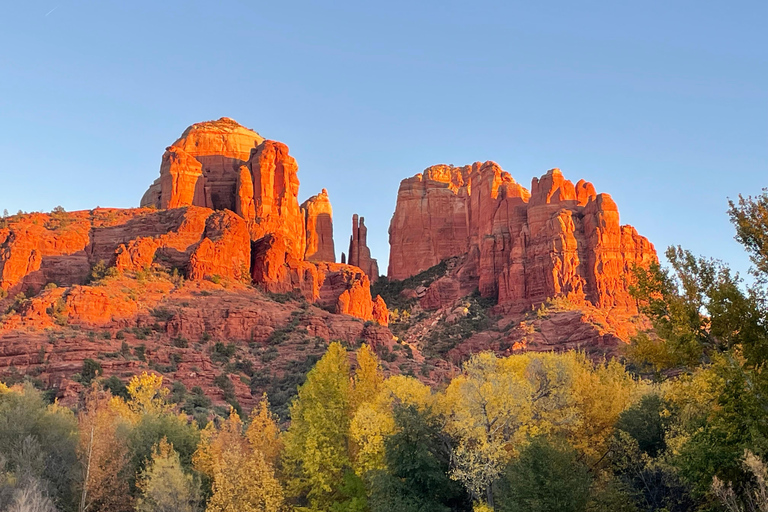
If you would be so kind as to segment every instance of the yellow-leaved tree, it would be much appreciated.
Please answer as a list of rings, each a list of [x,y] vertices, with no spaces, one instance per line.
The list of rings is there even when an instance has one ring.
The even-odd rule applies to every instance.
[[[493,483],[498,479],[511,456],[513,446],[520,441],[523,426],[530,423],[532,415],[532,400],[534,389],[531,383],[491,353],[482,353],[472,357],[464,366],[462,374],[453,379],[442,397],[442,409],[447,419],[446,430],[455,440],[453,478],[463,483],[475,500],[486,500],[489,506],[493,508]]]
[[[290,408],[291,424],[284,437],[285,445],[283,464],[287,477],[287,485],[289,494],[296,504],[306,505],[315,510],[328,510],[334,501],[334,492],[351,466],[349,451],[349,430],[352,408],[351,404],[350,367],[346,351],[338,342],[329,345],[327,352],[307,375],[306,382],[299,388],[298,395]]]
[[[178,452],[173,449],[173,445],[164,438],[153,450],[152,457],[137,483],[137,487],[141,496],[137,499],[136,512],[198,512],[200,503],[199,483],[192,476],[184,472],[181,463]]]
[[[200,444],[193,457],[193,462],[196,469],[210,478],[213,493],[208,503],[207,512],[280,512],[284,506],[284,493],[281,485],[277,478],[275,464],[280,455],[281,445],[278,435],[279,430],[274,418],[269,412],[268,403],[264,399],[259,406],[252,414],[249,429],[245,429],[242,421],[235,411],[231,409],[229,418],[218,428],[212,422],[203,430]]]
[[[356,447],[356,455],[354,463],[355,473],[362,477],[368,472],[385,468],[385,449],[384,445],[386,438],[395,431],[395,422],[392,409],[395,404],[407,405],[413,405],[423,411],[431,405],[433,396],[430,388],[414,378],[401,375],[395,375],[385,380],[380,386],[378,393],[370,400],[362,403],[355,412],[350,427],[351,438]]]
[[[133,508],[129,490],[129,452],[127,438],[131,427],[122,415],[120,406],[114,406],[123,400],[113,398],[108,391],[102,391],[95,382],[85,395],[85,405],[78,415],[78,427],[79,434],[78,455],[83,471],[83,486],[80,497],[80,510],[101,510],[107,512],[127,511]]]
[[[477,354],[465,363],[462,374],[452,380],[442,398],[442,409],[447,421],[446,430],[456,441],[452,477],[463,483],[475,500],[483,500],[493,508],[494,483],[528,438],[541,436],[566,438],[589,459],[594,461],[603,456],[615,422],[631,401],[635,383],[618,363],[595,365],[582,354],[570,352],[565,354],[545,353],[528,353],[500,359],[490,353]]]

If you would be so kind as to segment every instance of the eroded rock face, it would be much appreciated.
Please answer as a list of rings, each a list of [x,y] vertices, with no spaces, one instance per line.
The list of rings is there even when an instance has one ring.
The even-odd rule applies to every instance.
[[[252,239],[257,240],[268,234],[275,234],[284,237],[288,252],[294,257],[303,260],[306,246],[304,220],[298,201],[299,181],[297,176],[298,168],[296,160],[288,154],[288,147],[284,144],[276,141],[266,140],[252,151],[248,164],[252,176],[254,192],[255,219],[247,219]]]
[[[164,153],[160,177],[149,189],[142,200],[142,205],[165,209],[189,206],[203,206],[222,211],[232,211],[243,220],[252,249],[245,272],[236,263],[238,275],[249,275],[253,282],[274,293],[297,293],[312,302],[319,300],[324,273],[317,264],[335,261],[331,206],[326,189],[299,206],[298,197],[299,188],[298,165],[285,144],[264,138],[227,118],[193,125]],[[201,274],[216,273],[218,262],[242,258],[242,251],[229,246],[231,240],[238,247],[242,246],[243,234],[239,227],[225,238],[208,237],[189,258],[190,275],[196,278]],[[118,249],[117,265],[119,270],[143,268],[151,264],[160,246],[156,236],[137,236]],[[354,298],[338,311],[371,320],[374,304],[370,296],[369,283],[339,288],[333,303],[349,288]],[[379,270],[365,245],[366,230],[362,224],[355,231],[362,239],[356,263],[375,280]],[[386,315],[379,313],[376,318],[383,319]],[[15,266],[21,267],[25,264],[20,261]],[[359,299],[365,304],[353,304]]]
[[[350,238],[349,255],[348,263],[362,269],[369,278],[372,283],[378,279],[379,275],[377,260],[371,257],[370,249],[367,246],[367,229],[364,223],[364,218],[360,217],[355,213],[353,216],[352,234]]]
[[[164,156],[160,176],[145,194],[141,202],[141,206],[154,206],[158,208],[169,208],[191,205],[236,211],[236,187],[241,167],[249,160],[252,150],[265,140],[259,134],[240,125],[231,119],[225,117],[218,120],[194,124],[185,130],[181,137],[170,146]]]
[[[552,297],[563,296],[575,301],[587,301],[596,307],[631,312],[637,311],[629,293],[627,279],[634,265],[647,266],[657,258],[653,245],[630,226],[620,226],[617,206],[607,194],[597,194],[591,183],[580,181],[574,186],[557,168],[533,180],[530,193],[494,162],[462,167],[436,166],[401,183],[396,210],[390,226],[390,278],[401,279],[414,275],[448,258],[463,255],[463,263],[449,276],[436,281],[423,299],[423,305],[432,308],[451,303],[469,289],[477,287],[483,297],[498,297],[498,306],[509,311],[523,311]]]
[[[102,263],[107,267],[114,266],[118,272],[145,270],[154,264],[170,270],[175,268],[194,281],[214,276],[239,280],[248,275],[250,260],[250,241],[244,220],[231,212],[195,207],[167,210],[134,209],[130,210],[100,209],[60,214],[31,214],[13,218],[8,227],[0,231],[0,287],[8,292],[37,291],[49,283],[67,286],[87,283],[94,265]]]
[[[311,197],[301,205],[301,209],[304,213],[306,230],[306,242],[305,259],[314,262],[335,262],[335,250],[333,238],[332,209],[328,196],[327,190],[323,189],[320,194]]]

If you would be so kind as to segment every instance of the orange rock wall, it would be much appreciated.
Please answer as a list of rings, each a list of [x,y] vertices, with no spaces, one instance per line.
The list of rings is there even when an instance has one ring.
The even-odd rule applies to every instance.
[[[318,301],[324,273],[315,263],[335,262],[331,206],[326,189],[299,206],[298,197],[299,188],[298,165],[285,144],[266,139],[227,118],[217,120],[193,125],[165,152],[161,167],[161,175],[145,194],[141,204],[162,209],[186,206],[206,206],[218,210],[230,210],[244,220],[252,247],[247,268],[253,282],[274,293],[298,293],[313,302]],[[182,253],[189,261],[190,275],[196,278],[203,274],[218,273],[221,262],[242,259],[245,253],[241,250],[243,234],[239,227],[228,230],[226,237],[207,236],[192,255],[178,247],[176,253],[165,254],[166,259],[177,260]],[[162,229],[150,237],[136,235],[118,251],[117,263],[121,269],[147,267],[161,249],[156,238],[162,235]],[[335,304],[341,294],[353,295],[338,310],[368,320],[373,318],[374,303],[370,297],[369,284],[354,279],[344,288],[330,287],[338,292],[331,302]],[[362,222],[355,230],[355,243],[361,240],[355,261],[373,281],[378,277],[378,268],[366,245],[366,228]],[[188,223],[196,222],[194,231],[207,230],[202,219],[189,218]],[[229,274],[243,275],[238,262]],[[385,318],[379,304],[377,318]],[[110,257],[109,249],[101,252]]]
[[[463,265],[454,273],[454,284],[441,280],[429,296],[432,302],[450,301],[452,291],[460,293],[476,285],[484,297],[498,296],[498,305],[511,311],[522,311],[555,296],[566,296],[574,300],[586,300],[598,307],[634,311],[635,306],[628,292],[627,277],[634,265],[647,265],[656,260],[655,247],[630,226],[620,226],[617,206],[607,194],[596,194],[593,185],[582,180],[574,186],[557,168],[533,180],[530,193],[494,162],[463,167],[435,166],[401,183],[396,210],[390,226],[390,278],[401,279],[414,275],[450,257],[466,255]]]
[[[335,262],[335,250],[333,238],[332,209],[328,196],[327,190],[323,189],[320,194],[311,197],[300,206],[304,214],[306,231],[306,242],[305,259],[309,261],[322,262]]]
[[[177,268],[194,280],[216,275],[227,278],[241,279],[247,275],[250,262],[250,240],[245,222],[232,212],[195,207],[166,210],[135,209],[131,210],[100,209],[63,214],[66,226],[61,227],[55,216],[48,214],[33,214],[11,219],[9,227],[0,231],[0,287],[7,291],[38,290],[48,284],[69,285],[84,284],[89,278],[93,267],[100,261],[122,272],[143,270],[154,264],[168,269]]]

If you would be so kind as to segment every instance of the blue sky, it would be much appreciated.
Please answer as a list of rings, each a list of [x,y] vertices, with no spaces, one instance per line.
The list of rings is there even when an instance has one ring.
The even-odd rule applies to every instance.
[[[749,262],[736,243],[726,215],[727,197],[759,193],[768,180],[768,3],[761,1],[531,2],[385,2],[127,1],[27,0],[0,4],[0,210],[49,210],[58,204],[69,210],[106,206],[133,207],[158,173],[162,151],[191,123],[228,116],[270,138],[286,142],[300,164],[301,200],[327,187],[334,207],[337,253],[347,248],[352,212],[366,216],[370,246],[384,271],[388,253],[387,232],[400,180],[435,164],[495,160],[522,184],[556,166],[571,180],[587,179],[616,199],[623,222],[633,224],[661,250],[672,243],[727,261],[743,273]]]

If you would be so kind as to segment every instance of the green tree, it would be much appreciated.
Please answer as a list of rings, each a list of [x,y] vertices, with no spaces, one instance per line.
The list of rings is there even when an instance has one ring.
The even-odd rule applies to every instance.
[[[656,394],[650,394],[642,397],[639,402],[622,413],[616,425],[616,429],[624,431],[637,441],[639,449],[651,457],[655,457],[666,449],[666,432],[668,421],[662,416],[664,412],[664,405],[660,396]]]
[[[39,485],[42,498],[49,496],[57,506],[64,510],[74,510],[77,502],[77,483],[80,477],[78,469],[76,449],[77,441],[77,422],[72,411],[54,404],[50,405],[44,400],[42,394],[30,384],[8,388],[0,382],[0,460],[5,460],[5,471],[16,481]]]
[[[521,451],[520,456],[511,463],[507,469],[501,483],[495,510],[499,512],[579,512],[585,510],[590,494],[591,478],[588,467],[579,461],[577,452],[565,443],[553,443],[543,438],[535,438]]]
[[[387,470],[374,471],[371,476],[370,507],[372,512],[446,512],[471,510],[471,500],[459,483],[449,478],[451,451],[450,442],[442,431],[440,423],[428,410],[421,410],[415,405],[401,406],[396,405],[394,409],[395,432],[385,440]]]

